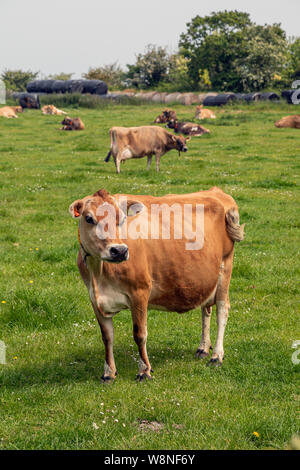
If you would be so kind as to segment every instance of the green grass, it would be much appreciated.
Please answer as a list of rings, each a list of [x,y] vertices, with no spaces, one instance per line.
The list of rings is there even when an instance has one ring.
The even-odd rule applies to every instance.
[[[81,116],[86,126],[85,132],[59,132],[61,117],[44,116],[38,111],[27,111],[16,120],[0,120],[0,302],[0,336],[7,346],[7,365],[0,365],[0,449],[236,449],[285,448],[291,436],[299,431],[299,366],[292,364],[292,342],[299,339],[299,243],[300,131],[292,129],[276,129],[273,124],[281,116],[298,111],[284,104],[259,103],[251,106],[231,106],[217,111],[217,120],[203,123],[211,129],[211,134],[191,140],[188,153],[180,156],[173,151],[162,157],[160,174],[156,173],[154,163],[150,171],[146,172],[146,159],[131,161],[122,166],[120,175],[116,175],[114,165],[103,161],[109,149],[109,128],[113,125],[132,126],[150,124],[163,107],[159,105],[106,107],[96,110],[67,110],[72,117]],[[70,202],[104,187],[111,192],[161,195],[167,193],[186,193],[208,188],[216,184],[236,198],[240,208],[241,222],[246,222],[246,240],[237,246],[231,288],[231,310],[225,337],[225,359],[223,367],[214,369],[193,357],[201,337],[201,312],[197,310],[184,315],[150,311],[148,319],[148,353],[155,372],[153,381],[137,384],[134,379],[137,372],[137,351],[133,340],[130,311],[121,312],[115,318],[115,356],[119,374],[114,384],[106,387],[100,383],[104,360],[104,349],[85,286],[80,279],[76,264],[78,247],[77,224],[67,213]],[[164,426],[160,432],[140,430],[139,423],[142,419],[161,422]],[[189,120],[193,118],[195,108],[175,105],[179,116]],[[216,336],[215,318],[212,318],[212,337]]]

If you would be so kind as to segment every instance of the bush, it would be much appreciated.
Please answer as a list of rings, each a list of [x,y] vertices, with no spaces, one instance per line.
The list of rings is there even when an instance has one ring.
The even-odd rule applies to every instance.
[[[18,70],[6,70],[1,74],[1,78],[4,82],[7,90],[14,91],[26,91],[26,87],[29,82],[33,80],[37,77],[39,72],[26,71]]]
[[[101,67],[89,68],[88,72],[81,75],[83,78],[91,80],[99,80],[103,81],[107,84],[109,88],[114,89],[119,89],[123,87],[123,82],[125,77],[124,73],[121,68],[116,63],[112,63],[114,64],[105,65]]]
[[[108,106],[121,104],[136,105],[142,105],[146,102],[144,100],[136,99],[132,97],[123,96],[121,95],[117,97],[110,97],[106,95],[92,95],[88,94],[84,95],[80,93],[73,93],[71,94],[62,94],[40,95],[40,100],[41,106],[49,104],[53,104],[59,108],[69,107],[77,109],[81,107],[94,109],[99,108],[103,108]]]

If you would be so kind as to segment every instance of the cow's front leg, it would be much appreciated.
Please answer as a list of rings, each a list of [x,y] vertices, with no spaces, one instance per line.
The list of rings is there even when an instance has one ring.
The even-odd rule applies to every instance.
[[[147,378],[151,379],[151,372],[153,372],[148,358],[146,346],[147,338],[147,303],[142,304],[134,304],[132,307],[133,333],[134,339],[138,347],[140,357],[139,362],[139,372],[137,376],[137,380],[141,381]]]
[[[120,172],[120,160],[117,156],[115,159],[116,171],[118,175]]]
[[[209,354],[209,350],[211,349],[210,330],[210,321],[211,317],[212,307],[203,307],[201,312],[202,314],[202,336],[201,341],[199,347],[196,352],[196,356],[200,358],[204,358],[208,356]]]
[[[160,170],[160,163],[161,153],[157,153],[155,154],[156,162],[156,171],[159,172]]]
[[[152,155],[149,155],[147,158],[147,170],[151,170],[150,169],[152,161]]]
[[[113,351],[113,343],[114,335],[113,326],[113,322],[112,318],[108,318],[103,316],[99,313],[97,313],[97,319],[100,326],[103,341],[105,348],[105,354],[104,373],[101,379],[104,382],[114,380],[117,374],[114,358]]]

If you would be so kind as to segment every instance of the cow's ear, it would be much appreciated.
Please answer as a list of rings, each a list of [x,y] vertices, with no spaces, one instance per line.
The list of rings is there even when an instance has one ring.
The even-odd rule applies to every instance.
[[[82,200],[76,200],[70,205],[69,210],[70,213],[73,218],[76,218],[82,215],[84,205]]]
[[[118,200],[118,205],[125,215],[130,216],[134,216],[143,211],[145,208],[144,204],[143,204],[139,201],[129,199],[125,198],[122,198],[119,202]]]
[[[127,215],[130,216],[134,216],[142,212],[145,208],[144,204],[140,203],[142,202],[132,200],[128,200],[127,203]]]
[[[191,136],[189,136],[185,138],[185,140],[186,142],[191,140]]]

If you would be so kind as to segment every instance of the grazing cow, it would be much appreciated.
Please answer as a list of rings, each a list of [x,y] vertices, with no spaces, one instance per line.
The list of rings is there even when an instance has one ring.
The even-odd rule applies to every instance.
[[[284,117],[275,123],[275,126],[279,128],[293,128],[300,129],[300,115],[290,115],[292,116],[288,116]]]
[[[173,119],[175,120],[177,119],[176,112],[170,109],[165,109],[162,113],[161,115],[157,116],[157,117],[154,121],[154,123],[166,123],[171,120]]]
[[[162,128],[154,126],[142,126],[129,128],[121,127],[114,127],[110,129],[111,145],[110,150],[104,162],[108,162],[112,154],[113,156],[116,167],[117,173],[120,173],[120,162],[133,158],[141,158],[147,156],[148,160],[147,168],[149,171],[152,161],[152,155],[155,154],[156,162],[156,170],[159,171],[160,161],[161,156],[172,149],[176,149],[180,152],[187,152],[186,141],[189,139],[186,139],[182,136],[175,136],[169,132]]]
[[[17,113],[19,113],[23,112],[23,110],[21,106],[7,106],[0,108],[0,117],[13,118],[18,118]]]
[[[196,136],[200,136],[206,133],[210,133],[210,131],[202,126],[201,125],[189,122],[180,122],[177,120],[171,120],[167,125],[168,128],[173,129],[177,133],[182,133],[182,134],[195,137]]]
[[[195,118],[198,119],[204,119],[208,118],[215,119],[216,117],[216,115],[211,110],[204,108],[203,109],[203,105],[198,105],[196,108],[195,114]]]
[[[101,329],[105,350],[105,360],[103,381],[114,379],[116,375],[116,368],[113,354],[113,315],[124,309],[131,309],[133,324],[133,334],[140,355],[138,379],[151,378],[152,369],[146,352],[147,328],[147,308],[183,313],[201,306],[202,312],[202,337],[196,356],[202,358],[208,356],[211,348],[210,335],[210,323],[211,307],[216,304],[217,316],[217,339],[210,363],[222,364],[224,356],[223,339],[230,306],[229,299],[229,288],[233,263],[234,243],[242,240],[244,236],[244,228],[239,223],[238,207],[233,198],[215,186],[207,191],[178,195],[170,194],[162,197],[126,195],[119,194],[112,196],[103,189],[90,196],[74,201],[69,209],[72,216],[79,219],[78,235],[80,245],[77,262],[80,273],[89,293],[91,302]],[[179,234],[178,228],[188,225],[197,229],[192,234],[185,229]],[[198,225],[198,207],[202,209],[202,222]],[[185,212],[186,206],[190,208],[188,217]],[[155,207],[158,219],[152,215]],[[167,217],[158,213],[164,209]],[[200,237],[195,246],[193,240]]]
[[[80,118],[73,118],[67,117],[60,123],[64,126],[60,129],[63,130],[69,130],[67,131],[76,130],[84,130],[85,127],[84,124]]]
[[[42,113],[45,115],[66,115],[67,113],[57,108],[53,105],[44,105],[42,108]]]

